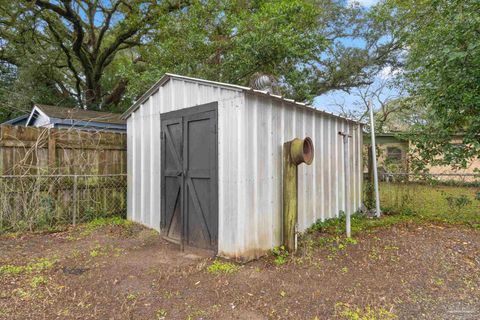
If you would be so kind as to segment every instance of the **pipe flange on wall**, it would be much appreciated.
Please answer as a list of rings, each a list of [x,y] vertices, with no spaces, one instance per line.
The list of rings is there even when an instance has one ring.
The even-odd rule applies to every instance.
[[[294,138],[290,143],[290,155],[292,162],[296,165],[303,163],[309,165],[313,162],[314,156],[314,148],[312,140],[309,136],[304,139]]]
[[[314,147],[311,138],[307,137],[303,139],[296,138],[288,142],[284,143],[283,157],[284,161],[283,166],[283,243],[287,250],[291,252],[296,251],[296,235],[298,216],[298,166],[302,163],[309,165],[313,162],[314,156]]]

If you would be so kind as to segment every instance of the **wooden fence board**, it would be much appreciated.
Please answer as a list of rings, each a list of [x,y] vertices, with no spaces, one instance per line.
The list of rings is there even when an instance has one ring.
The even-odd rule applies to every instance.
[[[118,215],[126,215],[126,133],[93,132],[64,129],[0,126],[0,232],[5,231],[19,230],[79,222],[84,222],[96,217]]]
[[[16,127],[4,125],[0,127],[0,174],[6,175],[13,174],[21,175],[26,174],[43,174],[47,172],[51,174],[59,173],[66,174],[119,174],[126,173],[126,134],[109,132],[94,132],[66,129],[23,127]]]

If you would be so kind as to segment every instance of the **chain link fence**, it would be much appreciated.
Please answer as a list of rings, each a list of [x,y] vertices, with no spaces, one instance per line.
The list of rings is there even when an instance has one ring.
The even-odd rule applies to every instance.
[[[475,226],[480,226],[480,177],[476,174],[424,174],[402,173],[381,173],[379,176],[379,186],[382,211],[387,214],[395,214],[414,215],[420,218],[426,218],[430,220],[440,221],[457,221],[461,223],[471,224]],[[372,198],[371,189],[367,189],[370,183],[366,180],[366,201]]]
[[[110,175],[0,175],[0,232],[16,231],[40,229],[46,229],[64,225],[82,223],[98,218],[117,216],[126,217],[126,207],[127,179],[125,174],[114,174]]]

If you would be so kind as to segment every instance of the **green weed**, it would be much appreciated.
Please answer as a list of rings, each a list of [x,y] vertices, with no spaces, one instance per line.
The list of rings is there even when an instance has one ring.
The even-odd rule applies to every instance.
[[[111,225],[112,226],[121,226],[128,227],[134,224],[133,223],[132,221],[131,221],[118,216],[114,216],[116,217],[105,218],[103,217],[94,219],[91,221],[83,225],[83,230],[80,234],[81,237],[87,237],[91,235],[93,231],[97,229],[102,227]]]
[[[387,245],[383,248],[386,250],[398,250],[399,248],[400,247],[390,245]]]
[[[370,252],[369,255],[368,255],[371,260],[378,260],[380,259],[380,255],[377,249],[373,248]]]
[[[22,299],[29,299],[32,295],[30,291],[23,290],[22,288],[16,288],[18,289],[14,289],[13,292],[15,295]]]
[[[342,319],[355,320],[388,320],[397,319],[398,317],[390,311],[383,308],[379,307],[366,306],[365,308],[361,308],[352,306],[346,303],[337,303],[335,306],[335,311],[336,315]]]
[[[156,312],[156,318],[157,320],[161,320],[165,319],[167,315],[167,311],[164,309],[158,309]]]
[[[445,283],[444,279],[440,278],[437,277],[437,278],[432,279],[432,282],[436,285],[441,286]]]
[[[471,204],[472,202],[467,195],[463,194],[462,194],[458,196],[446,196],[445,198],[447,202],[449,207],[455,212],[459,212],[463,209]]]
[[[226,273],[232,273],[238,271],[240,268],[240,266],[229,262],[222,262],[218,260],[215,260],[207,269],[208,272],[213,274]]]
[[[282,264],[286,263],[289,254],[285,247],[284,246],[280,246],[278,247],[274,247],[271,251],[273,255],[275,258],[274,262],[278,265],[282,265]]]
[[[131,301],[136,300],[138,296],[138,294],[133,293],[129,293],[131,294],[128,294],[126,298]]]
[[[0,307],[0,317],[8,318],[6,317],[12,313],[11,310],[4,307]]]
[[[42,285],[46,285],[48,281],[47,280],[45,277],[41,276],[34,276],[30,282],[30,284],[32,288],[36,288]]]
[[[346,250],[346,248],[350,245],[356,245],[358,242],[358,240],[351,238],[341,238],[343,237],[336,235],[338,236],[332,237],[321,237],[318,241],[319,246],[327,248],[331,253],[329,260],[332,260],[333,258],[338,252]]]
[[[50,259],[48,258],[41,258],[24,266],[10,265],[4,265],[0,266],[0,274],[15,274],[40,272],[44,271],[53,267],[58,260],[55,258]]]
[[[121,225],[128,226],[133,224],[133,222],[124,218],[116,216],[117,217],[105,218],[98,218],[91,221],[86,224],[86,227],[95,229],[96,228],[109,225]]]

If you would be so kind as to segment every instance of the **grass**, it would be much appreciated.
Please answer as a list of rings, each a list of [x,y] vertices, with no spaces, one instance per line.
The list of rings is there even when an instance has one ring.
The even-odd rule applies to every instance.
[[[84,230],[79,234],[83,237],[87,237],[91,235],[93,231],[94,231],[99,228],[106,226],[120,226],[127,227],[127,228],[135,224],[131,221],[121,217],[117,216],[113,217],[107,218],[98,218],[86,223],[82,226]]]
[[[68,229],[68,225],[59,224],[57,225],[50,225],[46,226],[42,225],[37,226],[33,229],[27,226],[23,226],[20,224],[14,228],[3,228],[2,225],[3,221],[0,220],[0,236],[5,237],[11,238],[15,238],[23,234],[32,232],[33,233],[39,233],[39,234],[60,232],[64,231]],[[129,227],[135,224],[131,221],[119,216],[112,216],[114,217],[102,218],[97,218],[90,221],[86,223],[79,225],[84,229],[80,236],[89,236],[95,230],[101,227],[110,225],[111,226],[122,226]],[[69,240],[77,240],[77,238],[69,235]]]
[[[441,222],[455,224],[465,224],[476,228],[480,228],[480,200],[478,197],[479,187],[469,187],[403,183],[381,183],[380,186],[381,201],[383,209],[387,214],[393,214],[407,216],[416,221],[437,222]]]
[[[99,255],[99,251],[95,249],[91,251],[90,252],[90,256],[93,257],[97,257]]]
[[[351,226],[353,235],[378,227],[383,227],[405,222],[418,223],[431,223],[462,224],[473,228],[480,229],[480,202],[477,198],[478,188],[472,187],[446,186],[441,185],[437,186],[407,183],[380,183],[380,190],[383,216],[379,219],[368,217],[358,213],[351,216]],[[330,219],[323,221],[319,221],[311,227],[311,231],[319,231],[342,235],[345,231],[345,216],[341,215],[339,219]]]
[[[233,273],[239,270],[241,266],[228,262],[224,262],[217,260],[215,260],[207,269],[208,272],[214,274],[227,273]]]
[[[0,265],[0,274],[10,274],[15,275],[23,273],[28,273],[41,272],[49,269],[53,267],[57,260],[56,258],[41,258],[24,266],[12,265]]]
[[[335,306],[335,311],[337,316],[342,319],[357,320],[388,320],[399,319],[396,315],[390,311],[380,307],[374,307],[368,306],[364,308],[360,308],[355,306],[352,306],[346,303],[337,303]]]
[[[41,276],[36,276],[32,278],[30,284],[32,288],[36,288],[42,285],[46,285],[48,281],[47,280],[45,277]]]
[[[121,217],[115,216],[116,217],[106,218],[98,218],[91,221],[85,224],[86,228],[93,228],[93,229],[104,226],[111,225],[118,225],[127,226],[133,224],[133,222],[129,220],[125,219]]]

